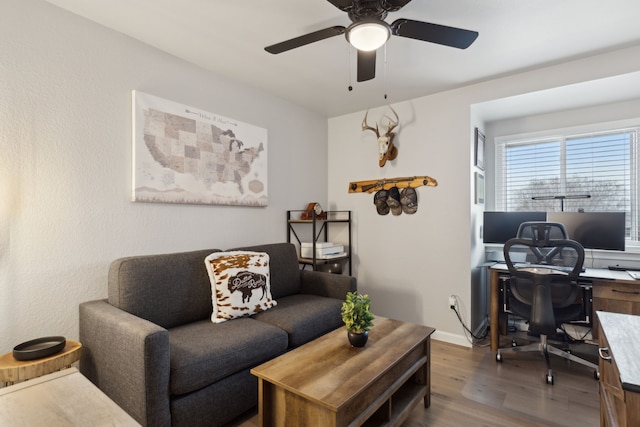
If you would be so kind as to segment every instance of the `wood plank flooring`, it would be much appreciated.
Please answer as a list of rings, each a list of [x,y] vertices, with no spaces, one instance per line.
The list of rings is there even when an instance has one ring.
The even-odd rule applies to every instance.
[[[553,357],[552,364],[556,383],[552,386],[545,384],[546,365],[543,358],[534,352],[505,356],[502,363],[498,363],[488,347],[467,348],[432,340],[432,353],[431,370],[432,378],[431,407],[426,409],[419,405],[404,423],[404,427],[477,427],[483,426],[500,427],[552,427],[568,426],[595,427],[599,425],[599,405],[598,382],[593,379],[592,373],[588,368]],[[240,427],[257,427],[257,417],[254,412],[232,425]]]

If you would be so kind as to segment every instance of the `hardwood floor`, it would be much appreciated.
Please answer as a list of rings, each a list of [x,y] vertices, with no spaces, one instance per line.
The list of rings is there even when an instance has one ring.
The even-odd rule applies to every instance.
[[[598,382],[593,379],[592,373],[588,368],[553,357],[552,364],[556,383],[552,386],[545,383],[546,366],[543,357],[534,353],[522,353],[504,357],[503,363],[498,363],[488,347],[467,348],[432,340],[431,383],[431,408],[416,407],[403,425],[407,427],[433,426],[438,427],[474,427],[478,426],[505,427],[533,427],[568,426],[595,427],[599,425],[599,405]],[[241,427],[257,427],[256,414],[251,414],[234,425]]]
[[[429,426],[447,427],[452,426],[494,426],[498,427],[529,426],[599,426],[599,407],[598,382],[594,380],[589,369],[577,364],[571,364],[559,358],[552,358],[555,380],[553,387],[545,383],[546,365],[543,357],[535,353],[523,353],[504,357],[503,363],[498,363],[488,347],[470,349],[440,342],[432,341],[432,396],[430,409],[416,408],[404,425],[408,427]]]

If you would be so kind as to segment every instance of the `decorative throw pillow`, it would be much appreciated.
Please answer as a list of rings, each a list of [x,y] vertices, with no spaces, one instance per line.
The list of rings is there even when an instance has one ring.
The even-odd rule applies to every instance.
[[[272,297],[270,290],[270,272],[269,257],[267,253],[243,251],[233,251],[229,252],[214,252],[204,259],[211,283],[213,312],[211,318],[213,323],[220,323],[231,319],[248,316],[268,309],[278,304]]]

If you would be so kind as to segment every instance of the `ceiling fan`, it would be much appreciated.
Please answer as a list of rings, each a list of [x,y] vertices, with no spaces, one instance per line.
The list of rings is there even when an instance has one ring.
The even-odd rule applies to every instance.
[[[396,20],[390,25],[385,22],[388,12],[396,12],[412,0],[327,0],[342,11],[347,13],[352,23],[349,27],[334,26],[265,47],[266,52],[277,54],[344,33],[349,43],[357,49],[357,82],[369,80],[375,78],[376,50],[387,42],[391,35],[410,38],[462,49],[469,47],[478,36],[478,32],[453,27],[401,18]]]

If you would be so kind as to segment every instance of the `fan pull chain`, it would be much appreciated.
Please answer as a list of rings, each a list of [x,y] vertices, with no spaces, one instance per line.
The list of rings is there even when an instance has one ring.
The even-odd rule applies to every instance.
[[[385,101],[387,98],[387,45],[385,42],[384,49],[384,53],[383,51],[384,57],[384,62],[383,79],[384,97]]]
[[[349,80],[348,91],[352,91],[353,90],[352,81],[352,65],[351,67],[352,61],[352,49],[350,44],[347,44],[348,48],[348,62],[349,76]]]

